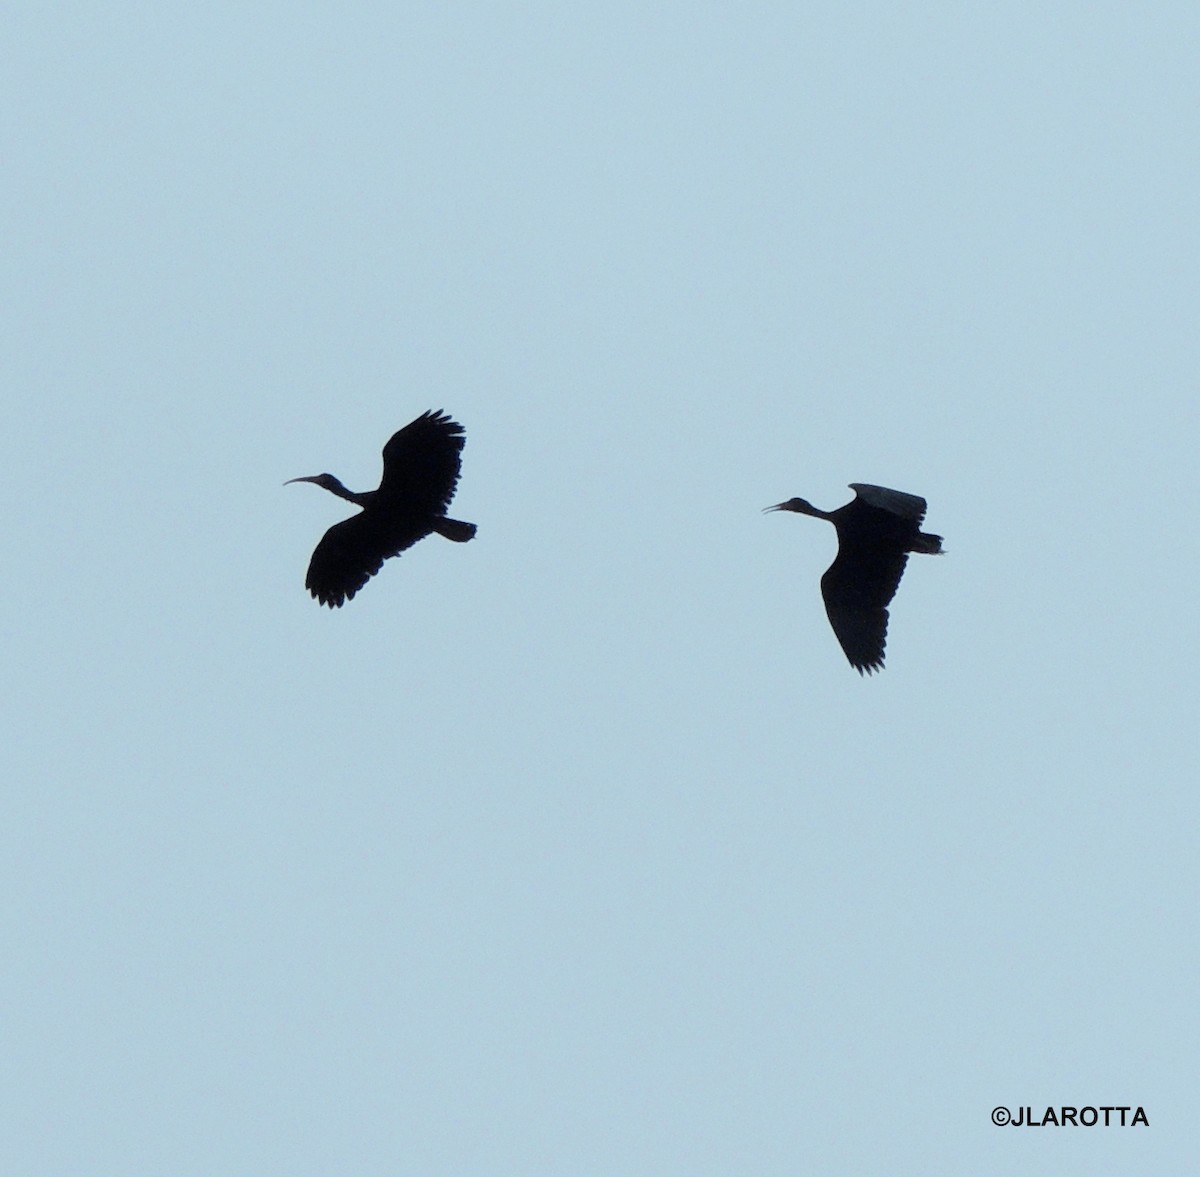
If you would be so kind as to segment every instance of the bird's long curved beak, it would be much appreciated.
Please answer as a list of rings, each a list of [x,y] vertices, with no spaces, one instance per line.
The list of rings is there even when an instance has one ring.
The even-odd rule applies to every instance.
[[[781,503],[771,506],[762,509],[762,513],[767,513],[777,511],[784,509],[785,503]]]
[[[315,483],[319,481],[319,476],[303,476],[295,478],[286,481],[283,485],[287,485],[298,482],[311,482]]]

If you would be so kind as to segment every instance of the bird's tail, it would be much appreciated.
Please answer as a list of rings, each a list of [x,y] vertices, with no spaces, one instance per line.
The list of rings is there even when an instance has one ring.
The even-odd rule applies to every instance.
[[[455,542],[467,542],[475,536],[477,529],[475,524],[444,517],[438,517],[433,523],[433,530],[442,536]]]
[[[918,532],[910,550],[917,553],[930,554],[943,554],[942,537],[931,533]]]

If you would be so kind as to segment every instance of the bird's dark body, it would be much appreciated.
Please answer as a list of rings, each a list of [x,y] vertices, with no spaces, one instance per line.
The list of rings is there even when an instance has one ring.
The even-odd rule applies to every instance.
[[[828,619],[851,665],[864,674],[883,669],[889,605],[895,595],[910,553],[941,554],[941,537],[920,531],[927,507],[923,498],[868,484],[850,484],[856,492],[855,501],[827,513],[800,499],[793,499],[767,510],[786,510],[826,519],[835,525],[839,546],[837,557],[820,581]]]
[[[311,481],[362,507],[360,513],[330,527],[313,553],[305,585],[320,603],[335,608],[354,597],[385,562],[434,532],[461,543],[474,537],[475,525],[447,518],[445,514],[457,486],[465,437],[461,426],[443,413],[428,411],[395,434],[383,448],[384,475],[376,492],[350,492],[333,475],[325,474],[290,481]]]

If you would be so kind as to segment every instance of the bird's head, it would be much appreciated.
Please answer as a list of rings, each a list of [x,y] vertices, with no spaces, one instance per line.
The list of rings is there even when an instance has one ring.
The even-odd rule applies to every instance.
[[[294,482],[310,482],[323,488],[340,498],[365,508],[372,500],[376,492],[355,492],[348,490],[338,478],[328,473],[323,473],[318,475],[301,477],[289,480],[284,485]]]
[[[806,499],[794,497],[787,501],[765,508],[764,513],[783,511],[813,515],[818,515],[817,511]]]
[[[333,491],[337,488],[341,488],[342,484],[336,477],[328,473],[324,473],[312,476],[306,476],[290,479],[284,485],[299,482],[309,482],[317,485],[327,490]]]

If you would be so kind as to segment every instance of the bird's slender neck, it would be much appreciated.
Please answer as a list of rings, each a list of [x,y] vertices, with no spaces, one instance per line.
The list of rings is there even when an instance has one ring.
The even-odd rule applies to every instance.
[[[335,477],[329,476],[328,480],[323,481],[319,484],[332,493],[343,499],[364,507],[370,503],[374,496],[375,491],[355,492],[348,489]]]
[[[318,475],[301,477],[289,480],[289,483],[300,482],[309,482],[319,486],[339,497],[360,506],[365,507],[373,500],[376,492],[372,491],[362,492],[354,492],[345,487],[337,477],[327,473]]]

